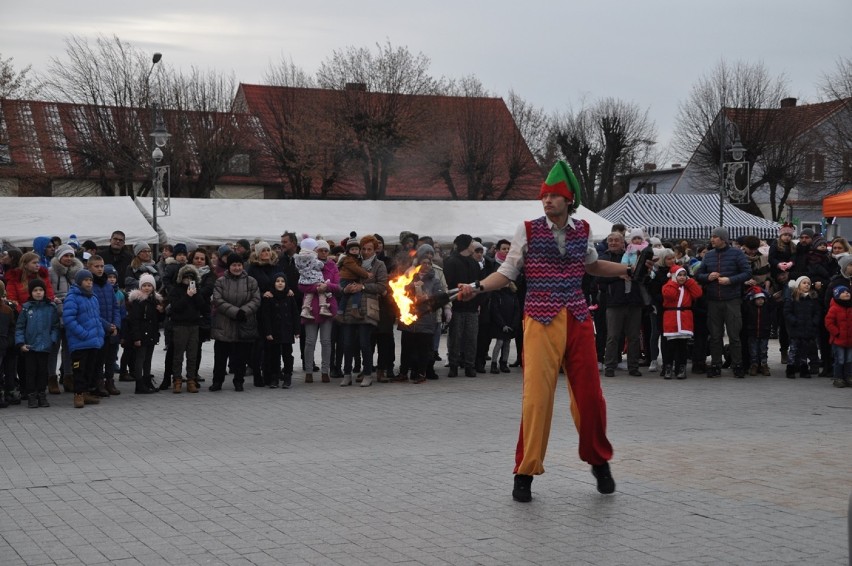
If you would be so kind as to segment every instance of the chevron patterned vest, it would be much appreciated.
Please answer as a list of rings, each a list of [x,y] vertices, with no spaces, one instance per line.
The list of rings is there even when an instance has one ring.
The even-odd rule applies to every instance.
[[[589,227],[585,221],[570,219],[574,223],[575,229],[566,229],[565,255],[560,254],[556,240],[544,216],[535,220],[525,222],[528,246],[527,253],[524,260],[524,269],[527,280],[527,290],[524,313],[543,324],[549,324],[563,308],[567,308],[577,321],[585,321],[589,316],[588,305],[582,291],[582,280],[585,273],[585,259],[588,245]]]

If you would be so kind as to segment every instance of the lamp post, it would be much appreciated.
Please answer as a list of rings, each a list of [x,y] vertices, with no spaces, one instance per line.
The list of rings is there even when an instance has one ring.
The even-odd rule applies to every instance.
[[[745,155],[746,149],[741,143],[739,131],[735,123],[728,121],[723,107],[720,113],[719,130],[720,151],[719,162],[719,191],[720,195],[719,224],[720,227],[724,226],[724,208],[726,192],[725,157],[726,153],[730,153],[731,157],[737,162],[741,162]],[[733,140],[733,142],[729,147],[729,140]]]
[[[163,158],[163,153],[161,148],[165,146],[170,136],[165,127],[162,116],[156,103],[150,104],[150,76],[154,68],[162,59],[162,53],[157,52],[153,54],[151,66],[146,76],[146,99],[151,110],[151,136],[154,146],[151,156],[152,208],[153,226],[156,236],[153,258],[157,257],[158,252],[159,236],[157,222],[159,192],[162,187],[162,182],[164,175],[168,168],[158,166]]]

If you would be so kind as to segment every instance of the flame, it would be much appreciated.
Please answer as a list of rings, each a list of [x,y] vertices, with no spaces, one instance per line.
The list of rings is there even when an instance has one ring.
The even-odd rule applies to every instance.
[[[407,326],[416,321],[418,317],[412,312],[415,300],[406,293],[406,287],[411,284],[416,274],[421,270],[421,265],[416,267],[410,268],[404,273],[388,282],[392,292],[392,297],[398,307],[400,314],[400,322]]]

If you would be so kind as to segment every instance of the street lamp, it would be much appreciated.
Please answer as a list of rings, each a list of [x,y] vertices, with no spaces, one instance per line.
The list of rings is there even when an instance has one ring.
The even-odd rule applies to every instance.
[[[744,174],[746,180],[744,185],[745,195],[747,199],[748,183],[748,163],[741,163],[747,150],[741,142],[739,131],[735,123],[728,121],[723,107],[720,115],[719,128],[720,132],[719,181],[720,206],[719,211],[719,227],[724,226],[724,209],[726,189],[729,183],[738,194],[742,192],[736,181]],[[735,163],[725,163],[726,152],[730,154]],[[739,198],[737,202],[743,202]],[[733,143],[728,144],[731,139]]]
[[[168,166],[159,166],[163,158],[163,153],[162,149],[168,142],[170,135],[167,130],[157,104],[150,104],[151,111],[152,130],[150,134],[154,145],[151,156],[152,208],[153,228],[156,234],[153,257],[157,258],[159,239],[157,220],[160,194],[163,184],[163,180],[168,174]],[[146,78],[146,87],[150,101],[149,79],[155,65],[161,61],[162,53],[154,53],[151,67]]]

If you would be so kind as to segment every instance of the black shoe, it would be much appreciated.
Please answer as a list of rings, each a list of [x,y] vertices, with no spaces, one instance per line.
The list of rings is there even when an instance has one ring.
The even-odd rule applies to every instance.
[[[442,359],[438,352],[436,351],[433,352],[433,357],[435,361],[442,361]]]
[[[166,379],[165,377],[159,387],[160,392],[161,391],[167,391],[171,389],[171,379]]]
[[[641,377],[642,375],[642,373],[637,369],[632,369],[628,371],[628,373],[630,376],[634,376]]]
[[[477,373],[487,373],[487,371],[484,364],[483,365],[479,365],[475,367],[476,374]]]
[[[818,374],[819,377],[833,377],[833,368],[823,368]]]
[[[221,391],[222,387],[222,384],[217,382],[213,382],[209,387],[208,389],[210,392],[214,392]]]
[[[502,362],[501,364],[500,362],[500,369],[502,373],[510,373],[511,371],[507,363],[506,362]]]
[[[521,361],[519,360],[516,361],[508,366],[514,368],[516,367],[520,367],[521,365]]]
[[[477,377],[477,373],[476,369],[472,368],[465,368],[465,376],[468,377]]]
[[[612,494],[615,490],[615,483],[611,473],[610,468],[608,463],[604,463],[604,464],[592,466],[592,474],[597,480],[597,490],[602,494]]]
[[[693,363],[692,368],[692,373],[695,374],[703,374],[707,373],[707,368],[706,363],[702,363],[701,362],[697,363]]]
[[[607,377],[614,377],[615,374],[614,369],[610,368],[606,368],[604,371],[604,376]]]
[[[46,407],[50,407],[50,405],[47,399],[46,393],[42,392],[37,394],[38,407],[42,408]]]
[[[458,367],[456,366],[450,366],[449,373],[448,371],[448,376],[449,378],[453,378],[458,377]]]
[[[234,386],[234,391],[237,392],[242,392],[244,391],[244,387],[243,383],[235,383]]]
[[[501,373],[499,369],[498,370],[498,366],[496,363],[492,363],[491,365],[490,372],[492,374],[499,374]]]
[[[514,487],[512,493],[513,499],[518,502],[530,502],[532,498],[531,491],[531,484],[534,476],[528,475],[516,474],[514,477]]]
[[[805,365],[800,368],[799,377],[802,378],[811,378],[811,373],[808,367],[808,366]]]
[[[134,392],[136,394],[154,394],[159,392],[159,390],[155,388],[149,388],[143,387],[141,388],[137,387]]]
[[[741,379],[745,377],[745,372],[744,368],[740,365],[738,365],[734,367],[734,377],[737,378]]]
[[[38,408],[38,402],[37,397],[35,393],[32,393],[28,395],[28,408]]]
[[[683,380],[681,379],[686,379],[686,371],[685,366],[676,369],[675,374],[676,379]]]
[[[721,366],[716,365],[712,365],[707,367],[707,374],[706,374],[708,378],[715,378],[721,376]]]
[[[787,365],[786,370],[786,377],[790,379],[794,379],[796,378],[796,374],[797,372],[795,366],[791,365]]]

